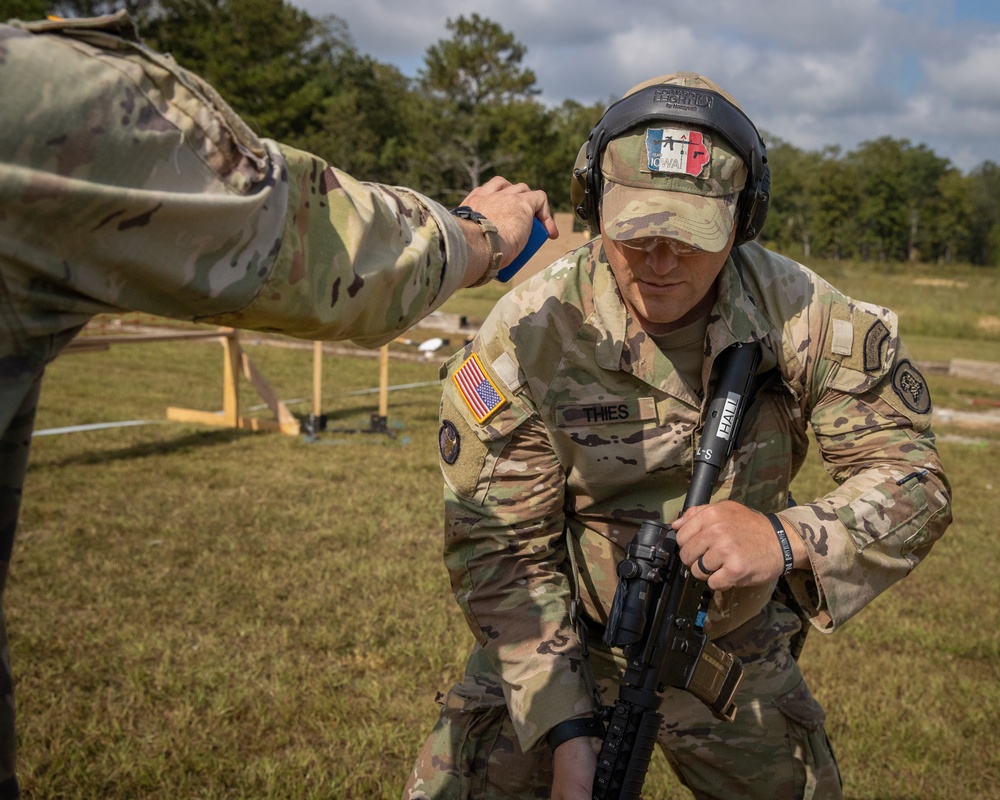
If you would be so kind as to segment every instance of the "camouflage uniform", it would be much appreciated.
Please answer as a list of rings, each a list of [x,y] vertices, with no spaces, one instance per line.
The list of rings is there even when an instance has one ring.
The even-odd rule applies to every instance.
[[[445,549],[453,590],[477,641],[465,680],[453,688],[404,792],[405,798],[549,797],[552,763],[544,737],[553,726],[594,707],[580,642],[570,617],[574,581],[579,588],[594,672],[608,701],[622,665],[598,642],[617,584],[616,565],[642,520],[674,520],[682,508],[705,403],[625,308],[599,239],[560,260],[501,300],[474,341],[443,368],[440,446],[446,489]],[[753,401],[731,460],[721,474],[712,502],[729,498],[761,512],[777,512],[805,541],[813,568],[788,573],[787,585],[811,626],[829,634],[916,566],[950,522],[949,490],[929,430],[931,408],[926,386],[898,336],[896,316],[890,310],[849,299],[804,267],[751,243],[740,247],[742,272],[730,256],[718,280],[718,297],[707,321],[701,384],[708,387],[715,356],[734,342],[762,341],[766,351],[760,370],[775,378]],[[765,585],[715,593],[706,627],[714,642],[741,657],[746,671],[735,723],[718,722],[692,695],[669,690],[660,741],[679,778],[699,797],[827,797],[840,795],[838,772],[823,729],[823,710],[808,691],[792,655],[793,640],[804,622]],[[826,467],[840,486],[825,497],[787,509],[789,486],[807,452],[806,421],[812,424]],[[484,410],[461,384],[471,364],[488,382]],[[928,473],[899,484],[900,479],[920,469]]]
[[[279,331],[309,339],[352,338],[373,346],[389,340],[438,306],[461,285],[466,270],[466,243],[460,228],[443,207],[412,191],[358,182],[314,156],[256,137],[203,80],[140,45],[129,17],[119,14],[103,19],[0,25],[0,396],[0,592],[4,584],[14,536],[37,397],[44,367],[95,313],[131,310],[244,328]],[[0,797],[16,796],[12,686],[3,620],[0,615]]]

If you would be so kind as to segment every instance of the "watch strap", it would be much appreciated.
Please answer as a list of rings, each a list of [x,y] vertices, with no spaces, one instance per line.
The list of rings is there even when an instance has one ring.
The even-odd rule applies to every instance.
[[[473,286],[482,286],[495,278],[500,271],[503,257],[502,244],[497,227],[483,215],[468,206],[460,206],[451,210],[452,214],[460,218],[477,222],[487,242],[490,252],[490,259],[487,269],[483,275]]]

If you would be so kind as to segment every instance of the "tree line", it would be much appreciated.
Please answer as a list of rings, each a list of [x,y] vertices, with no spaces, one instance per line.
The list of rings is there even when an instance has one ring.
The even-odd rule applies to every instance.
[[[473,187],[497,174],[546,189],[556,210],[570,210],[570,173],[578,151],[609,102],[586,105],[570,99],[553,108],[541,104],[535,73],[523,64],[526,48],[500,25],[475,13],[447,21],[448,36],[429,47],[415,79],[357,50],[345,20],[333,15],[317,17],[279,0],[0,0],[0,18],[37,19],[47,14],[90,16],[126,7],[138,23],[144,41],[207,79],[259,134],[317,154],[360,179],[415,187],[447,205],[454,205]],[[889,137],[868,141],[845,153],[835,146],[808,152],[763,131],[773,178],[769,218],[761,238],[769,245],[794,257],[883,261],[965,262],[984,266],[1000,264],[1000,166],[988,160],[966,174],[924,146]]]

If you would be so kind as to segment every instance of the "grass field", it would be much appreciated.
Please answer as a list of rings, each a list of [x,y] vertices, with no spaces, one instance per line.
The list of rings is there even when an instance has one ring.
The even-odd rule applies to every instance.
[[[450,597],[440,555],[441,485],[436,452],[437,389],[419,387],[390,393],[389,420],[395,436],[332,430],[317,438],[247,433],[162,422],[165,405],[217,410],[221,403],[221,350],[216,344],[117,346],[106,352],[65,356],[52,365],[43,392],[37,429],[119,420],[153,420],[149,425],[36,438],[6,603],[19,710],[20,768],[25,798],[395,798],[437,712],[432,698],[457,678],[471,640]],[[924,565],[834,636],[811,635],[802,661],[815,693],[823,704],[851,799],[993,798],[1000,783],[1000,546],[997,539],[1000,432],[935,425],[955,491],[955,523]],[[1000,317],[997,271],[950,271],[947,284],[913,284],[914,277],[941,280],[929,267],[882,284],[883,275],[836,265],[838,285],[862,297],[902,309],[903,327],[916,360],[975,358],[1000,362],[1000,336],[988,320]],[[324,404],[331,429],[366,430],[377,396],[352,393],[378,385],[378,364],[373,358],[331,357],[325,361]],[[311,398],[312,351],[246,345],[253,360],[283,398]],[[999,386],[931,376],[936,404],[967,407],[971,399],[1000,401]],[[391,385],[434,381],[436,363],[392,362]],[[644,795],[650,800],[682,797],[659,756]],[[796,497],[816,496],[830,484],[821,467],[811,459],[795,485]],[[478,290],[468,301],[488,309],[493,290]],[[933,330],[933,303],[942,309],[940,333]]]

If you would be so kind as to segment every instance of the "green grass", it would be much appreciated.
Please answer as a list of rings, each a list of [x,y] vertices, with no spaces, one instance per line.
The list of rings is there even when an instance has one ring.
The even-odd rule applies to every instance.
[[[1000,342],[1000,269],[962,266],[941,267],[921,264],[886,264],[824,261],[809,265],[825,278],[850,296],[890,307],[899,314],[901,329],[909,336],[916,335]]]
[[[467,315],[471,322],[481,323],[491,311],[497,300],[509,290],[507,286],[493,282],[482,286],[468,289],[455,294],[445,302],[441,308],[442,312]]]
[[[471,640],[451,599],[441,556],[441,480],[436,462],[437,389],[419,387],[389,394],[389,423],[396,436],[330,431],[317,440],[161,422],[167,404],[209,410],[221,408],[221,347],[190,343],[114,347],[107,352],[60,357],[45,382],[37,428],[132,418],[158,420],[154,425],[36,438],[6,601],[19,713],[19,768],[26,798],[397,798],[420,744],[438,715],[433,696],[458,678]],[[828,710],[828,725],[852,799],[992,797],[1000,780],[1000,586],[998,433],[935,426],[955,490],[955,523],[924,565],[832,637],[811,633],[802,662],[814,692]],[[349,394],[378,384],[378,362],[372,358],[327,357],[323,404],[332,428],[367,430],[378,396]],[[312,351],[247,345],[252,358],[282,398],[311,398]],[[915,358],[933,360],[958,356],[1000,358],[995,340],[920,335],[909,338]],[[997,393],[996,387],[932,376],[936,402]],[[645,795],[648,800],[686,797],[657,755]],[[436,364],[391,362],[391,385],[435,380]],[[815,496],[831,484],[822,467],[811,458],[794,486],[797,497]],[[259,402],[245,391],[243,406]]]

